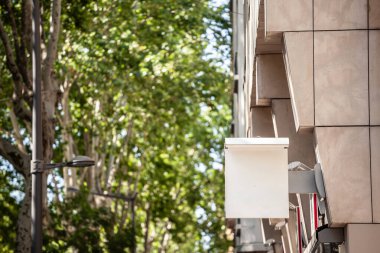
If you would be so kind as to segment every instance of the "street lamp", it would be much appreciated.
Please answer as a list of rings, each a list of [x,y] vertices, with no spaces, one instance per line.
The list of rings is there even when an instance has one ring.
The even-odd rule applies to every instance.
[[[42,192],[42,176],[43,172],[51,169],[67,167],[89,167],[95,164],[94,160],[86,156],[75,156],[72,160],[68,162],[54,163],[45,163],[41,160],[31,160],[31,172],[33,180],[32,199],[32,210],[31,214],[32,224],[32,253],[42,253],[42,209],[43,205]],[[39,180],[36,183],[35,179]]]

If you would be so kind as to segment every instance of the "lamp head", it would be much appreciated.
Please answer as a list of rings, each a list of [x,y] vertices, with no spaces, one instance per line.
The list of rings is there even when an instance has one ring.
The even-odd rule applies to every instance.
[[[323,175],[321,167],[321,164],[317,163],[314,167],[315,175],[315,179],[316,185],[318,192],[319,197],[322,198],[326,198],[326,195],[324,182]]]
[[[70,161],[66,163],[66,166],[69,167],[88,167],[93,166],[95,165],[95,161],[90,158],[91,157],[85,156],[76,156]]]

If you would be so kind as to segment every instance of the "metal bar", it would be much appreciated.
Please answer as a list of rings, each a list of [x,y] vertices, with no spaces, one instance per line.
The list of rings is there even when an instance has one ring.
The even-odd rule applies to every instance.
[[[248,252],[267,252],[274,249],[272,248],[274,247],[266,245],[262,243],[251,243],[249,244],[244,244],[237,246],[236,247],[236,251],[237,253]]]
[[[43,161],[42,130],[42,118],[41,109],[42,105],[41,96],[41,59],[40,36],[40,7],[39,0],[33,0],[33,5],[32,28],[33,38],[32,45],[33,49],[32,54],[32,59],[33,95],[33,106],[32,139],[33,143],[32,152],[32,164],[37,161]],[[34,171],[32,174],[32,192],[31,215],[31,221],[32,253],[38,253],[42,252],[42,206],[43,202],[42,195],[43,197],[42,187],[43,173]]]
[[[313,214],[314,224],[314,228],[317,229],[318,227],[318,219],[319,221],[318,212],[317,198],[317,194],[313,194]]]
[[[344,228],[330,228],[326,225],[323,225],[316,230],[311,239],[304,252],[305,253],[312,253],[319,252],[319,248],[324,245],[334,244],[337,245],[343,243],[344,239]]]
[[[49,164],[44,164],[44,168],[42,169],[47,170],[61,168],[65,167],[66,165],[66,163],[51,163]]]
[[[298,205],[300,212],[300,217],[302,229],[301,231],[302,231],[306,245],[308,244],[308,236],[306,228],[306,224],[304,215],[303,206],[301,199],[301,198],[300,194],[296,194]]]
[[[315,181],[315,175],[313,170],[309,170],[311,171],[290,171],[288,172],[289,180],[289,193],[295,193],[304,194],[313,193],[317,192],[317,189]]]
[[[314,233],[312,237],[309,242],[309,243],[304,251],[304,253],[311,253],[315,252],[316,249],[319,245],[319,243],[316,237],[316,233]]]
[[[320,227],[323,229],[318,229],[317,234],[317,240],[321,243],[335,243],[339,244],[343,242],[345,240],[344,235],[344,228],[328,228],[327,226],[325,227]]]
[[[122,199],[126,201],[131,201],[135,200],[137,194],[131,195],[132,196],[127,196],[120,194],[107,194],[101,193],[90,191],[89,193],[92,195],[101,196],[111,198],[118,199]],[[68,187],[67,190],[70,191],[75,192],[79,192],[80,190],[76,188],[70,187]]]
[[[281,227],[282,238],[283,242],[283,247],[285,252],[288,253],[295,253],[292,250],[291,239],[290,241],[289,234],[289,230],[288,223],[285,223],[284,226]]]
[[[298,230],[297,228],[298,244],[298,252],[301,253],[302,253],[302,234],[301,230],[302,232],[301,222],[300,207],[298,207],[296,208],[297,214],[297,224]]]

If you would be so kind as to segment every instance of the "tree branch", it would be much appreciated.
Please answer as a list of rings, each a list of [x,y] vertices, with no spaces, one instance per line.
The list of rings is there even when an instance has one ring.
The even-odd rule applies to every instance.
[[[32,38],[32,26],[30,25],[32,22],[32,0],[23,0],[22,3],[22,39],[25,46],[30,55],[32,54],[32,42],[31,44]]]
[[[24,120],[24,122],[29,130],[29,128],[31,129],[30,124],[31,126],[32,116],[31,112],[27,107],[26,109],[24,102],[23,104],[23,100],[20,100],[17,96],[13,98],[12,97],[13,109],[14,113],[18,116],[19,119]],[[31,132],[30,130],[29,132]]]
[[[14,45],[16,52],[16,57],[19,52],[20,51],[18,51],[20,47],[18,39],[18,33],[15,19],[13,11],[10,3],[9,0],[4,0],[3,4],[4,3],[8,13],[8,18],[9,16],[12,32]]]
[[[116,134],[114,134],[112,138],[112,143],[110,155],[109,154],[108,166],[106,166],[106,169],[104,181],[104,187],[107,191],[108,186],[109,178],[111,174],[111,170],[113,169],[114,165],[115,156],[113,154],[115,150],[116,142]],[[112,132],[114,132],[113,130]]]
[[[50,79],[50,75],[57,55],[57,48],[58,40],[60,29],[61,5],[61,0],[54,0],[52,6],[51,18],[50,27],[50,34],[49,38],[47,52],[44,67],[44,74],[45,78],[43,79],[47,80]],[[44,86],[50,84],[50,82],[44,82]]]
[[[17,144],[18,148],[22,153],[27,154],[23,141],[22,137],[20,133],[20,129],[15,113],[14,114],[12,103],[8,102],[7,104],[10,109],[10,113],[9,114],[13,128],[14,132],[15,139]]]
[[[125,139],[121,150],[120,151],[116,164],[113,174],[112,172],[108,180],[107,189],[109,189],[110,188],[112,183],[114,180],[115,175],[118,171],[124,173],[122,172],[126,173],[126,170],[121,170],[120,165],[120,161],[122,158],[123,157],[128,157],[129,154],[128,145],[131,138],[132,134],[134,120],[135,119],[131,118],[128,124],[127,133],[127,135]],[[118,181],[118,185],[117,192],[120,192],[122,177],[120,177]]]
[[[31,157],[28,155],[23,153],[15,146],[9,141],[3,138],[0,138],[0,155],[5,159],[11,163],[17,172],[21,174],[26,178],[30,177],[29,176],[30,161]]]
[[[63,115],[59,118],[59,122],[62,127],[62,132],[63,140],[67,143],[64,146],[64,155],[66,160],[71,160],[74,156],[74,141],[69,129],[71,129],[71,116],[69,110],[69,96],[71,87],[71,83],[68,76],[66,76],[64,81],[62,85],[63,94],[62,96],[61,103]],[[64,168],[63,171],[65,185],[65,189],[70,186],[76,188],[77,188],[77,182],[73,180],[73,174],[69,175],[69,168]],[[72,193],[66,192],[70,195]]]
[[[150,205],[148,203],[148,206],[146,210],[145,209],[146,215],[145,225],[144,242],[144,253],[148,253],[150,252],[149,233],[151,231],[149,231],[151,215],[150,209]]]
[[[27,109],[22,102],[23,95],[26,94],[25,90],[25,86],[22,81],[22,76],[15,61],[14,55],[11,46],[9,38],[5,30],[1,18],[0,21],[0,37],[5,50],[6,58],[6,65],[12,76],[14,87],[14,95],[12,99],[15,113],[19,118],[24,120],[29,123],[32,119],[30,110]]]
[[[167,248],[170,235],[168,232],[172,226],[170,222],[168,221],[166,221],[162,229],[163,233],[161,237],[159,251],[157,252],[161,253],[165,253]]]
[[[0,21],[0,36],[5,50],[7,67],[11,73],[13,78],[15,87],[15,91],[17,98],[21,99],[24,91],[24,88],[21,81],[22,79],[14,57],[9,38],[4,28],[4,26],[1,20]]]
[[[5,4],[10,20],[13,38],[14,46],[16,54],[17,61],[16,62],[17,65],[24,82],[29,89],[32,90],[32,84],[30,79],[29,78],[27,70],[27,60],[25,50],[25,42],[21,39],[19,44],[19,42],[20,36],[17,27],[14,13],[11,4],[9,0],[4,0]]]

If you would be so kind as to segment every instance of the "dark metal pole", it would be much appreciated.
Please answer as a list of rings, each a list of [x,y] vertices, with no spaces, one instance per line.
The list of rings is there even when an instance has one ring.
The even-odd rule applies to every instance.
[[[32,152],[32,192],[31,215],[31,219],[32,225],[31,229],[32,245],[32,253],[42,253],[42,202],[42,179],[43,175],[42,172],[35,169],[41,167],[43,163],[42,131],[42,119],[41,108],[42,104],[41,99],[41,59],[40,36],[40,7],[39,0],[33,0],[33,14],[32,18],[33,46],[32,58],[33,74],[33,112],[32,139],[33,143]]]

